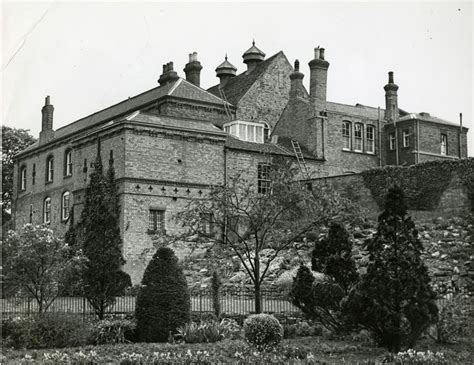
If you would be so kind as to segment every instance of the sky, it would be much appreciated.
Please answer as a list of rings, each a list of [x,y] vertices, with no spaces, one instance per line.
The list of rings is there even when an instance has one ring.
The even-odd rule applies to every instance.
[[[120,101],[155,87],[164,63],[173,61],[175,70],[184,78],[183,69],[191,52],[196,51],[202,65],[201,86],[207,88],[216,84],[215,68],[223,61],[226,54],[240,73],[246,69],[241,56],[251,45],[252,39],[268,58],[282,49],[291,63],[299,58],[307,87],[309,76],[308,62],[313,58],[313,48],[320,46],[326,49],[326,58],[329,62],[327,100],[334,102],[384,107],[384,89],[388,71],[393,71],[399,88],[399,107],[410,112],[423,112],[457,123],[462,112],[464,125],[471,129],[468,135],[469,155],[474,157],[473,88],[473,40],[472,32],[473,2],[442,1],[434,2],[379,1],[311,2],[152,2],[144,1],[122,2],[72,2],[55,0],[48,2],[3,2],[1,19],[2,33],[2,124],[27,129],[37,138],[41,127],[41,111],[45,96],[50,95],[54,108],[54,129],[58,128]]]

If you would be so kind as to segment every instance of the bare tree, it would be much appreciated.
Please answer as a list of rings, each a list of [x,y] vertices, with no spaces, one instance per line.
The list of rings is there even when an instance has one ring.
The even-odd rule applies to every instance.
[[[214,240],[216,245],[237,255],[254,286],[255,304],[255,312],[259,314],[262,310],[261,301],[261,286],[268,273],[271,263],[285,250],[304,237],[307,232],[333,221],[342,219],[346,216],[354,214],[354,206],[348,200],[342,199],[333,188],[323,180],[312,182],[312,190],[306,183],[295,181],[296,171],[290,167],[290,162],[283,160],[279,160],[268,166],[265,176],[268,184],[262,186],[262,182],[252,183],[239,176],[230,178],[226,185],[214,187],[207,197],[190,201],[186,209],[175,217],[186,229],[185,236],[198,234],[205,239]],[[261,251],[268,248],[274,249],[269,256],[262,257]]]

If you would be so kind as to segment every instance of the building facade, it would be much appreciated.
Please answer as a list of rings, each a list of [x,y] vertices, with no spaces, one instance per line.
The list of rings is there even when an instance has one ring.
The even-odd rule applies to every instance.
[[[48,223],[59,235],[66,232],[73,217],[80,217],[88,178],[99,147],[104,166],[113,158],[119,189],[121,209],[121,228],[124,256],[127,262],[124,268],[131,276],[134,283],[140,282],[145,267],[153,252],[153,236],[179,233],[181,227],[172,218],[192,199],[205,197],[212,186],[225,184],[231,176],[241,175],[261,187],[265,178],[265,167],[276,156],[283,156],[298,164],[297,152],[301,152],[308,172],[302,171],[300,178],[341,175],[385,165],[407,165],[434,159],[454,159],[467,157],[467,128],[431,116],[427,113],[407,113],[398,107],[397,88],[391,72],[385,90],[386,101],[385,110],[358,104],[354,106],[326,101],[327,74],[330,67],[323,48],[316,48],[314,59],[310,61],[310,91],[304,88],[298,60],[293,68],[282,51],[267,59],[264,53],[253,44],[242,56],[248,69],[237,75],[237,69],[227,59],[215,69],[220,83],[207,89],[200,87],[201,65],[195,53],[189,55],[189,61],[184,67],[185,78],[179,77],[171,62],[165,65],[158,81],[159,86],[55,130],[53,126],[54,108],[48,96],[42,111],[42,129],[37,142],[15,156],[14,185],[12,210],[14,226],[18,227],[26,223]]]

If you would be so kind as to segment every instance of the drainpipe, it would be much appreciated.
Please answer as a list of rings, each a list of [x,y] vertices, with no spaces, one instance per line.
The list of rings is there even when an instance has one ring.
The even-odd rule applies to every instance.
[[[397,124],[397,120],[398,119],[394,118],[395,137],[395,144],[396,160],[396,164],[398,167],[399,163],[399,154],[398,137]],[[393,107],[392,108],[393,110]]]
[[[322,117],[321,120],[321,124],[322,142],[322,158],[325,159],[325,117]]]
[[[459,154],[459,159],[463,158],[462,157],[462,132],[463,128],[462,113],[460,113],[460,127],[458,135]]]
[[[416,119],[416,162],[418,165],[420,156],[419,135],[419,121],[420,120]]]
[[[382,136],[381,129],[381,118],[380,107],[378,107],[378,117],[377,136],[378,152],[379,158],[378,156],[379,163],[379,167],[382,167],[382,157],[381,138],[381,134]]]

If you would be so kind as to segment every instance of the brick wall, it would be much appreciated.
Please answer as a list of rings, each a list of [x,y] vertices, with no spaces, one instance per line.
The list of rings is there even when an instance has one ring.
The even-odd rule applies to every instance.
[[[290,81],[289,76],[293,70],[283,53],[276,57],[263,75],[257,80],[240,100],[238,104],[237,116],[237,120],[254,121],[262,120],[267,122],[273,128],[279,119],[282,112],[289,99]]]

